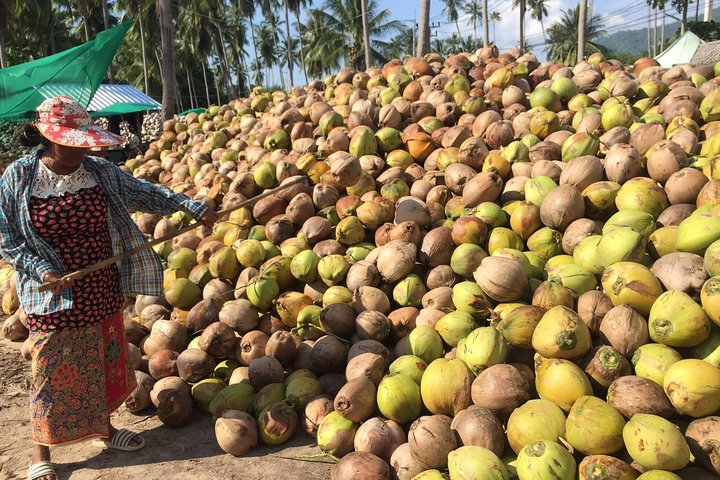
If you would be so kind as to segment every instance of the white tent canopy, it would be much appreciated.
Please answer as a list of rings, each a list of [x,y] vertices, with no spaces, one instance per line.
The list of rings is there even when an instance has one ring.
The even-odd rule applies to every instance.
[[[699,46],[705,42],[692,32],[688,31],[664,51],[655,57],[662,67],[670,68],[679,64],[690,63]]]

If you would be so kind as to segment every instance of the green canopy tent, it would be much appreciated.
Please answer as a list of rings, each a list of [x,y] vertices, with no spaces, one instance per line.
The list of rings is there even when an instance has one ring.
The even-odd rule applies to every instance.
[[[157,109],[157,106],[153,104],[130,102],[119,102],[97,111],[90,112],[91,117],[99,117],[129,114],[149,110],[153,110]]]
[[[204,113],[208,110],[201,108],[197,108],[193,109],[189,109],[182,112],[177,115],[182,116],[189,114],[190,113],[194,113],[201,114],[199,113]]]
[[[101,32],[91,41],[56,54],[40,59],[0,70],[0,120],[13,120],[33,118],[36,107],[46,99],[59,94],[68,94],[87,107],[103,79],[114,56],[133,21],[127,21],[115,27]]]

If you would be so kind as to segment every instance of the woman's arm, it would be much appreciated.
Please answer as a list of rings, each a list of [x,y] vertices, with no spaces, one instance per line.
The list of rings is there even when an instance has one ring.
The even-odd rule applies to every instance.
[[[180,210],[190,213],[195,219],[205,221],[209,209],[207,204],[202,201],[195,201],[184,195],[175,193],[163,186],[157,185],[136,178],[113,165],[112,168],[116,169],[121,184],[125,190],[129,209],[164,215],[168,215]]]
[[[17,176],[22,172],[17,172],[18,168],[10,167],[0,179],[0,255],[13,265],[16,270],[32,276],[41,281],[49,274],[61,274],[49,261],[40,257],[29,248],[17,225],[22,219],[16,217],[16,189],[11,187],[11,183],[17,185]]]

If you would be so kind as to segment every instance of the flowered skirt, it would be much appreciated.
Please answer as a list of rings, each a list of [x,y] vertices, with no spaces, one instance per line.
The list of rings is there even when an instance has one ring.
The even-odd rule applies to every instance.
[[[98,437],[109,438],[109,417],[124,401],[136,386],[134,371],[128,362],[122,312],[117,312],[103,321],[87,327],[71,328],[48,332],[32,332],[31,336],[33,343],[32,354],[31,418],[34,443],[49,446],[64,444]]]

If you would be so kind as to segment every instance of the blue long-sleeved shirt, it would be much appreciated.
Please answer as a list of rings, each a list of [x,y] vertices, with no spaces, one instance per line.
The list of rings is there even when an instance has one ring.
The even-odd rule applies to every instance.
[[[41,154],[37,152],[14,161],[0,178],[0,255],[13,265],[17,272],[17,289],[20,302],[26,312],[33,314],[46,314],[72,308],[72,287],[66,288],[58,296],[50,292],[39,293],[38,288],[47,273],[67,274],[56,252],[36,232],[31,221],[29,207],[32,187]],[[134,178],[113,164],[101,158],[86,156],[83,165],[103,189],[108,199],[108,220],[113,249],[116,255],[146,243],[146,239],[131,219],[129,211],[144,211],[164,216],[183,209],[197,219],[201,218],[207,208],[204,202],[191,200],[187,196],[174,193],[167,188]],[[151,250],[146,250],[118,263],[123,293],[139,293],[151,295],[162,295],[163,268],[160,258]]]

